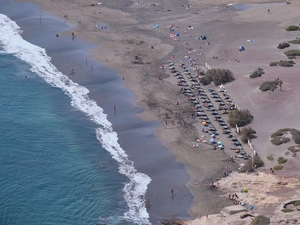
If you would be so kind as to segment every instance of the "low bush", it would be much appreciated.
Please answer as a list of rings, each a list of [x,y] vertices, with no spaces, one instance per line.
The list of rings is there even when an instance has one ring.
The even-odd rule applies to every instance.
[[[287,149],[293,153],[299,152],[300,150],[300,146],[299,145],[295,146],[292,146]]]
[[[284,60],[286,61],[272,62],[268,65],[273,66],[277,66],[288,67],[292,67],[295,63],[295,62],[291,60],[288,61]]]
[[[289,31],[296,31],[300,29],[299,26],[295,25],[292,25],[288,27],[284,30]]]
[[[250,140],[254,138],[255,138],[257,137],[253,134],[256,134],[256,131],[250,127],[244,127],[246,128],[242,128],[241,131],[241,136],[242,134],[241,138],[242,142],[247,143],[249,139]]]
[[[300,56],[300,50],[290,50],[284,53],[289,59],[297,58],[296,57],[296,56]]]
[[[265,73],[263,70],[264,69],[259,68],[258,69],[252,72],[249,76],[251,78],[255,78],[263,76],[261,75]]]
[[[286,60],[284,61],[280,61],[278,65],[284,67],[292,67],[295,63],[295,62],[291,60],[287,61]]]
[[[295,206],[299,206],[300,204],[300,200],[296,200],[298,201],[294,201],[293,204]]]
[[[282,137],[276,136],[278,137],[273,138],[271,141],[272,144],[276,146],[278,146],[284,143],[286,143],[290,141],[291,140],[287,137]]]
[[[270,224],[270,218],[266,217],[262,215],[260,215],[256,216],[251,222],[250,225],[266,225]]]
[[[277,160],[277,161],[279,164],[283,164],[287,162],[288,160],[282,157],[279,157]]]
[[[273,168],[273,170],[279,170],[283,169],[283,166],[281,165],[275,165]]]
[[[263,92],[270,90],[273,91],[275,90],[275,81],[266,81],[268,82],[264,82],[260,85],[259,89]]]
[[[269,155],[266,157],[269,161],[273,161],[274,159],[273,155]]]
[[[219,85],[227,83],[233,81],[234,79],[233,75],[231,71],[227,69],[211,69],[209,70],[208,70],[205,76],[201,79],[200,80],[201,83],[205,85],[204,83],[212,82],[216,85]]]
[[[288,67],[292,67],[295,63],[295,62],[291,60],[288,61],[284,60],[286,61],[272,62],[268,65],[273,66],[277,66]]]
[[[271,138],[275,138],[277,136],[281,136],[285,133],[291,130],[291,128],[284,128],[280,129],[271,135]]]
[[[246,125],[252,122],[253,118],[253,117],[249,111],[250,110],[242,110],[234,109],[236,110],[231,110],[229,113],[229,117],[228,122],[231,127],[235,127],[237,125],[239,127],[245,126]]]
[[[253,166],[256,167],[263,167],[264,165],[264,163],[261,158],[257,155],[255,155],[253,159]],[[240,171],[243,172],[247,171],[251,172],[253,171],[252,164],[252,159],[249,159],[245,164],[244,171]]]
[[[289,41],[289,43],[296,44],[300,44],[300,39],[297,39]]]
[[[286,42],[282,42],[284,43],[280,43],[277,47],[279,49],[284,49],[285,48],[290,47],[290,44]]]
[[[281,211],[285,213],[291,212],[295,211],[294,210],[286,208],[283,208]]]

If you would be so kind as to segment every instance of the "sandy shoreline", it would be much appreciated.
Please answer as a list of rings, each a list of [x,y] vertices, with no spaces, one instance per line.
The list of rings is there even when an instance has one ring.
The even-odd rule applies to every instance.
[[[201,146],[201,150],[189,148],[199,135],[199,126],[190,116],[192,111],[191,104],[179,93],[179,89],[171,78],[160,80],[157,75],[159,71],[158,66],[168,60],[173,54],[178,59],[184,59],[188,49],[201,45],[203,55],[199,55],[199,64],[203,66],[207,61],[212,67],[227,68],[233,71],[236,76],[236,81],[226,86],[240,107],[249,109],[256,119],[251,125],[258,133],[258,138],[253,142],[258,149],[260,156],[264,159],[270,152],[269,136],[279,128],[288,127],[299,128],[299,123],[295,114],[300,105],[296,104],[291,105],[290,95],[297,99],[297,94],[293,78],[299,69],[299,62],[292,68],[272,68],[267,66],[270,61],[285,59],[281,50],[276,49],[276,45],[283,41],[294,39],[298,35],[284,32],[283,28],[294,23],[300,4],[292,1],[293,8],[285,5],[271,7],[271,14],[266,13],[266,8],[259,8],[247,11],[236,11],[231,7],[226,7],[231,1],[223,1],[221,6],[215,1],[188,2],[184,1],[173,5],[168,1],[144,2],[140,5],[129,1],[122,2],[116,1],[103,1],[101,5],[91,6],[83,1],[69,1],[65,3],[58,1],[47,2],[36,0],[31,1],[40,4],[43,10],[59,17],[68,16],[65,20],[75,26],[74,30],[62,34],[71,37],[71,32],[89,43],[96,44],[97,48],[90,50],[93,58],[115,70],[123,77],[125,86],[134,91],[136,96],[135,103],[139,106],[143,107],[146,111],[138,116],[145,120],[158,120],[164,123],[165,112],[169,113],[171,120],[175,118],[175,113],[179,113],[187,123],[186,127],[169,125],[156,128],[156,135],[170,150],[176,157],[176,161],[183,163],[191,178],[187,185],[194,197],[194,203],[188,213],[194,217],[203,214],[217,213],[230,202],[215,198],[219,194],[207,191],[206,184],[216,180],[221,177],[226,166],[235,168],[224,152],[217,152],[211,151],[211,147]],[[257,88],[262,81],[272,79],[277,76],[281,78],[288,70],[292,75],[284,80],[284,88],[289,96],[284,95],[284,92],[260,93]],[[174,23],[184,27],[179,31],[181,40],[174,42],[168,35],[168,30],[167,26]],[[249,80],[247,75],[258,67],[263,67],[267,73],[261,80]],[[211,45],[209,47],[194,39],[195,35],[207,35]],[[96,30],[95,25],[100,22],[108,25],[109,30]],[[194,27],[191,37],[187,37],[183,33],[190,24]],[[246,49],[245,54],[237,51],[238,45],[245,45]],[[140,57],[144,64],[133,64],[136,55]],[[278,98],[285,104],[279,109],[275,102]],[[283,1],[257,1],[250,3],[277,2]],[[155,23],[159,23],[160,29],[152,28]],[[191,4],[191,9],[186,9],[181,6]],[[247,42],[247,39],[257,39],[255,43]],[[276,151],[280,155],[283,148],[278,147]],[[250,1],[239,0],[238,3],[245,3]],[[218,60],[212,59],[214,55],[218,55]],[[241,63],[233,63],[236,58]],[[225,44],[224,48],[220,47],[221,42]],[[268,166],[272,166],[271,162],[266,162]],[[195,181],[201,182],[195,186]],[[178,107],[175,102],[180,102]],[[156,198],[150,195],[150,199]],[[182,44],[188,42],[187,46]]]

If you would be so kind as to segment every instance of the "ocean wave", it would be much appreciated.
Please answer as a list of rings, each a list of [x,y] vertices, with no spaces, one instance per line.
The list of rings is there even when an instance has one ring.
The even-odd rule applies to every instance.
[[[88,95],[89,91],[88,89],[75,83],[59,71],[57,69],[51,62],[51,58],[47,55],[45,49],[28,42],[21,37],[22,32],[19,26],[5,15],[0,14],[0,29],[1,33],[0,38],[0,42],[5,52],[16,56],[27,63],[31,66],[31,71],[36,73],[48,83],[55,87],[62,89],[64,93],[68,95],[71,99],[71,105],[89,116],[91,120],[99,126],[96,130],[97,139],[98,139],[103,147],[111,154],[112,158],[119,163],[119,173],[128,177],[130,181],[123,187],[125,201],[126,201],[129,208],[129,211],[124,214],[123,218],[136,224],[146,225],[151,224],[148,219],[149,215],[146,209],[144,199],[140,196],[144,196],[146,192],[148,184],[151,182],[151,178],[145,174],[137,172],[137,171],[134,167],[134,163],[128,159],[128,156],[118,143],[118,134],[113,130],[112,125],[107,119],[107,116],[94,100],[90,99]]]

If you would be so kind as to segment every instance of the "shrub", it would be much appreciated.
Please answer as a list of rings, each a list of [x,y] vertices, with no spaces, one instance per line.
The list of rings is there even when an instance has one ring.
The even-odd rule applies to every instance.
[[[300,146],[299,145],[295,146],[292,146],[287,149],[293,153],[299,152],[300,150]]]
[[[204,76],[200,78],[200,83],[202,83],[204,85],[209,85],[211,82],[212,81],[208,78],[210,77]]]
[[[250,140],[254,138],[255,138],[257,137],[253,134],[256,134],[256,131],[250,127],[246,127],[242,129],[241,130],[242,137],[241,138],[242,142],[247,143],[249,139]]]
[[[291,130],[290,128],[282,128],[284,129],[280,129],[271,135],[271,138],[275,138],[277,136],[281,136],[285,133]]]
[[[295,63],[295,62],[291,60],[288,61],[284,60],[286,61],[281,61],[279,62],[279,66],[288,67],[292,67]]]
[[[231,127],[235,127],[236,125],[240,127],[244,126],[252,122],[253,118],[253,117],[249,111],[250,110],[238,110],[236,109],[229,112],[229,118],[228,122]]]
[[[270,218],[264,216],[262,215],[258,215],[260,216],[256,216],[252,221],[250,224],[251,225],[265,225],[270,224]]]
[[[274,91],[275,89],[275,81],[266,81],[268,82],[264,82],[260,85],[259,89],[263,92],[270,90]]]
[[[265,73],[263,70],[264,69],[258,68],[257,70],[252,72],[253,73],[248,76],[251,78],[255,78],[263,76],[261,75]]]
[[[300,44],[300,39],[297,39],[289,41],[289,43],[296,44]]]
[[[263,167],[264,165],[264,163],[261,158],[257,155],[256,154],[253,158],[253,166],[257,165],[255,166],[257,167]],[[252,159],[249,159],[245,164],[245,168],[244,166],[245,171],[249,171],[249,172],[253,171],[252,166]]]
[[[278,64],[278,62],[273,62],[269,63],[269,66],[277,66]]]
[[[279,49],[283,49],[289,47],[291,47],[289,46],[291,45],[286,42],[282,42],[284,43],[280,43],[277,47]]]
[[[281,165],[277,165],[273,167],[273,170],[279,170],[283,169],[283,166]]]
[[[275,158],[271,155],[269,155],[266,157],[269,161],[273,161],[274,159]]]
[[[284,67],[292,67],[295,63],[295,62],[291,60],[288,61],[284,60],[286,61],[272,62],[268,65],[273,66],[279,66],[277,65]]]
[[[299,26],[295,25],[292,25],[288,27],[287,26],[286,31],[296,31],[300,29]]]
[[[280,145],[280,144],[288,142],[291,139],[284,137],[281,140],[280,135],[281,137],[284,133],[289,132],[291,133],[293,139],[296,144],[300,144],[300,131],[296,129],[292,128],[285,128],[281,129],[271,135],[271,138],[274,138],[270,141],[275,145]],[[300,146],[294,146],[295,148]]]
[[[233,81],[234,79],[233,75],[231,71],[226,69],[209,69],[206,74],[203,78],[205,78],[201,80],[205,82],[205,83],[212,82],[216,85],[219,85],[227,83]],[[202,84],[204,84],[203,82]]]
[[[294,201],[293,204],[295,206],[299,206],[300,204],[300,200],[296,200],[298,201]]]
[[[283,158],[284,157],[279,157],[277,160],[279,164],[282,164],[287,162],[287,159]]]
[[[290,50],[284,53],[289,59],[291,59],[297,57],[295,56],[300,56],[300,50]]]
[[[294,210],[286,208],[283,208],[281,211],[285,213],[291,212],[294,211]]]
[[[271,141],[272,144],[276,146],[281,145],[281,144],[289,142],[291,140],[287,137],[282,137],[276,136],[278,137],[273,138]]]

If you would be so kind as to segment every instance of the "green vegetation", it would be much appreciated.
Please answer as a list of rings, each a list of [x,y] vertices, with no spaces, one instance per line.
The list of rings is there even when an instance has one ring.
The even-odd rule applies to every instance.
[[[298,146],[292,146],[287,149],[293,153],[299,152],[300,150],[300,145],[296,145]]]
[[[263,92],[270,90],[273,91],[279,86],[281,92],[281,88],[283,83],[279,78],[276,78],[275,81],[270,81],[264,82],[260,85],[259,89]]]
[[[249,76],[250,78],[254,78],[261,77],[263,73],[264,74],[265,73],[262,68],[258,68],[257,70],[252,72]]]
[[[300,39],[297,39],[289,41],[289,43],[294,44],[300,44]]]
[[[275,81],[266,81],[268,82],[264,82],[260,85],[259,89],[263,92],[270,90],[273,91],[275,90]]]
[[[266,157],[269,161],[273,161],[274,159],[273,155],[269,154],[271,155],[269,155]]]
[[[295,63],[295,62],[291,60],[287,61],[286,60],[284,61],[280,60],[282,61],[276,62],[272,62],[268,65],[271,66],[277,66],[288,67],[292,67]]]
[[[279,49],[284,49],[285,48],[290,47],[290,44],[286,42],[282,42],[284,43],[280,43],[277,47]]]
[[[283,128],[281,129],[280,129],[271,135],[271,138],[275,138],[277,136],[281,136],[292,129],[288,128]]]
[[[294,201],[293,204],[295,206],[299,206],[300,204],[300,200],[296,200],[298,201]]]
[[[294,210],[286,208],[283,208],[281,211],[285,213],[291,212],[295,211]]]
[[[283,169],[283,166],[281,165],[275,165],[273,168],[273,170],[279,170]]]
[[[231,127],[235,127],[236,125],[240,127],[244,126],[252,122],[253,118],[253,117],[249,111],[250,110],[242,110],[234,109],[236,110],[231,110],[229,113],[229,117],[228,122]]]
[[[264,163],[261,158],[257,155],[255,155],[253,159],[253,166],[257,165],[255,166],[257,167],[263,167],[264,165]],[[250,171],[250,172],[253,171],[252,166],[252,161],[250,158],[245,164],[244,171],[241,172]]]
[[[212,81],[215,85],[219,85],[227,83],[233,81],[234,79],[233,75],[231,71],[226,69],[211,69],[207,71],[206,75],[201,78],[200,81],[203,85],[207,85],[211,83]]]
[[[250,140],[254,138],[255,138],[257,137],[253,134],[256,134],[256,131],[250,127],[245,127],[241,129],[241,136],[242,134],[241,138],[242,142],[247,143],[249,139]]]
[[[287,162],[288,160],[282,157],[278,157],[278,159],[277,160],[279,164],[283,164]]]
[[[286,51],[284,54],[290,59],[293,59],[297,57],[295,56],[300,56],[300,50],[288,50],[290,51]]]
[[[278,146],[284,143],[286,143],[290,141],[290,138],[286,137],[282,137],[276,136],[278,137],[273,138],[271,141],[272,144],[276,146]]]
[[[272,138],[271,143],[272,143],[277,146],[279,145],[287,142],[291,140],[290,139],[286,137],[282,137],[285,133],[290,132],[291,136],[292,134],[292,139],[294,140],[295,144],[300,144],[300,131],[296,129],[292,128],[284,128],[282,129],[281,129],[272,134],[271,137]],[[300,146],[293,146],[288,149],[289,151],[295,150],[295,152],[297,152]]]
[[[292,25],[288,27],[284,30],[289,31],[295,31],[300,30],[300,27],[296,25]]]
[[[262,215],[258,215],[260,216],[256,216],[251,222],[250,225],[265,225],[270,224],[270,218],[266,217]]]

